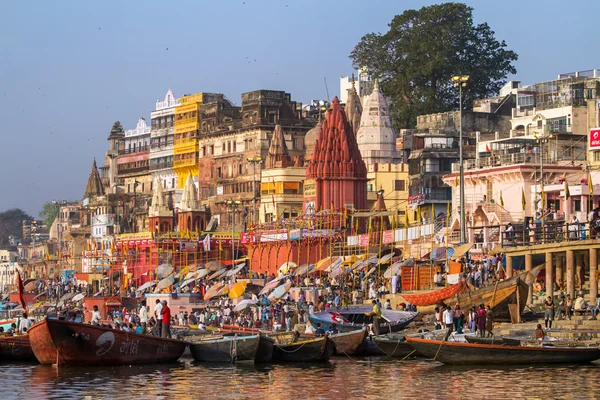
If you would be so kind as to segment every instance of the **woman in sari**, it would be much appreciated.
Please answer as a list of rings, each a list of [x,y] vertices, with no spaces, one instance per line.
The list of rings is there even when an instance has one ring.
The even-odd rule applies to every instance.
[[[477,327],[479,331],[480,336],[483,337],[485,336],[486,326],[486,310],[483,304],[479,304],[479,309],[477,312]]]

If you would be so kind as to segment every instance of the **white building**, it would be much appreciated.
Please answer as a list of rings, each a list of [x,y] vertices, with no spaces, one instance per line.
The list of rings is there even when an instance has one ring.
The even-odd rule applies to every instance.
[[[392,127],[388,104],[380,90],[376,80],[373,91],[363,102],[363,110],[357,135],[357,143],[363,159],[367,165],[378,163],[383,164],[391,163],[394,164],[401,162],[401,153],[396,150],[396,139],[397,135]]]
[[[372,92],[374,85],[374,80],[371,75],[366,68],[362,68],[357,71],[356,79],[354,75],[342,77],[340,79],[340,94],[339,99],[342,104],[346,104],[347,103],[349,91],[351,90],[353,85],[353,81],[355,81],[355,85],[358,96],[362,99],[364,96],[368,96]]]
[[[164,190],[168,192],[176,190],[178,186],[177,175],[173,169],[174,126],[175,110],[176,106],[180,105],[181,100],[174,97],[173,93],[170,88],[167,92],[163,101],[157,101],[155,110],[151,114],[151,134],[150,157],[150,171],[152,175],[153,181],[160,181]]]
[[[7,294],[11,292],[11,286],[14,285],[14,279],[16,275],[16,271],[18,267],[16,260],[17,255],[13,252],[6,250],[0,250],[0,294]]]

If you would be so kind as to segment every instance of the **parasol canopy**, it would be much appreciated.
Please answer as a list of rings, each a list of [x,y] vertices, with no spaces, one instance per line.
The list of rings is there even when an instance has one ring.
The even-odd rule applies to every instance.
[[[316,266],[315,267],[312,271],[313,272],[318,272],[325,271],[332,265],[340,260],[340,264],[343,260],[339,257],[335,256],[337,257],[331,257],[325,258],[317,262]]]
[[[206,269],[211,272],[214,272],[224,268],[226,266],[220,261],[209,261],[206,265]]]
[[[33,279],[25,281],[24,286],[23,286],[25,291],[32,291],[36,289],[40,280],[36,279]]]
[[[369,275],[371,275],[376,269],[376,267],[372,267],[365,275],[363,279],[365,279],[369,277]]]
[[[277,287],[268,297],[268,299],[272,301],[280,298],[284,296],[288,291],[291,287],[293,285],[289,282],[288,282]]]
[[[240,265],[233,269],[228,271],[226,275],[228,277],[233,276],[240,272],[246,265],[246,263],[241,263]]]
[[[315,266],[314,264],[302,264],[295,272],[295,276],[300,276],[307,273],[311,271]]]
[[[196,279],[200,279],[206,276],[209,272],[208,270],[203,268],[203,269],[198,270],[196,273]]]
[[[72,298],[72,301],[75,302],[79,301],[85,298],[85,294],[84,293],[80,293],[78,294]]]
[[[218,292],[222,289],[224,285],[220,283],[218,283],[214,285],[207,290],[204,296],[204,300],[207,301],[216,296]]]
[[[220,276],[224,273],[225,273],[226,269],[224,268],[223,268],[216,272],[215,272],[206,279],[209,281],[219,277]]]
[[[235,299],[241,297],[244,293],[246,289],[246,285],[247,285],[246,281],[241,281],[236,283],[230,288],[229,292],[229,296],[231,299]]]
[[[159,279],[163,279],[172,274],[174,270],[172,266],[168,264],[162,264],[157,267],[156,272],[156,277]]]
[[[288,274],[292,268],[293,270],[299,266],[296,263],[288,261],[288,262],[283,263],[278,269],[279,273],[286,274]]]
[[[352,265],[352,269],[358,271],[362,270],[367,264],[365,260],[358,260]]]
[[[393,264],[385,271],[383,277],[389,279],[393,276],[397,275],[403,265],[403,262],[397,262]]]
[[[157,284],[157,282],[155,281],[150,281],[143,284],[135,290],[138,291],[142,291],[151,287]]]
[[[499,244],[493,248],[490,252],[489,254],[492,256],[494,256],[498,254],[499,253],[503,253],[504,251],[502,244]]]
[[[247,308],[256,305],[258,302],[255,300],[248,299],[240,301],[234,308],[234,311],[241,311]]]
[[[195,279],[193,276],[191,279],[187,279],[182,282],[179,286],[181,288],[182,288],[190,284],[190,283],[195,281]]]
[[[379,264],[383,264],[388,262],[392,259],[393,255],[392,253],[382,256],[379,260]]]
[[[268,282],[258,294],[259,296],[269,292],[272,289],[276,287],[285,276],[280,276],[269,282]]]
[[[177,274],[177,278],[180,280],[185,279],[184,277],[187,275],[190,270],[190,266],[189,265],[181,269],[181,271]]]
[[[169,276],[165,278],[158,282],[158,283],[156,286],[155,292],[157,292],[173,285],[175,279],[174,278],[172,275],[169,275]]]
[[[454,260],[458,259],[468,252],[474,245],[473,243],[464,243],[454,249],[454,253],[451,256],[451,260]]]

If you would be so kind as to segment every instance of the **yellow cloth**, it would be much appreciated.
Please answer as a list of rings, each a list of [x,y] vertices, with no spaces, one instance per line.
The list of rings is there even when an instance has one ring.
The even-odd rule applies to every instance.
[[[373,306],[373,317],[376,318],[381,318],[382,316],[381,310],[379,306],[376,304],[374,305]]]

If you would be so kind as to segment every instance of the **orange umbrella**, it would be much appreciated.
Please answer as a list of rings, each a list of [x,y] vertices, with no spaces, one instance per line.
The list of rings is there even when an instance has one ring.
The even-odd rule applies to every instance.
[[[231,289],[229,291],[229,296],[231,299],[235,299],[241,297],[244,293],[246,289],[246,285],[247,285],[246,281],[241,281],[236,283],[235,283]]]

